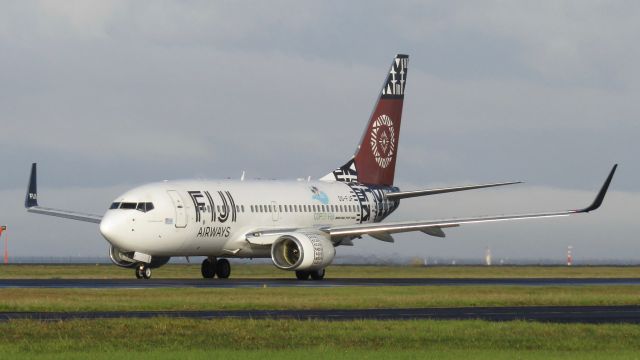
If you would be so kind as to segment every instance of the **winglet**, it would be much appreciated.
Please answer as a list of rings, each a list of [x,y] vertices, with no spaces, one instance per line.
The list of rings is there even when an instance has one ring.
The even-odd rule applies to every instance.
[[[618,164],[615,164],[609,174],[603,185],[592,204],[584,209],[578,210],[575,212],[582,213],[587,213],[591,211],[595,210],[599,208],[603,202],[604,198],[606,194],[615,172],[617,168]]]
[[[38,206],[37,197],[37,163],[32,163],[31,173],[26,196],[25,201],[25,207],[28,208]]]

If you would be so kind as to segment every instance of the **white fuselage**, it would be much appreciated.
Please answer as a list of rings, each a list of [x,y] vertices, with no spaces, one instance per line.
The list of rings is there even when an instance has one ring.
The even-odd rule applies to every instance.
[[[362,185],[320,181],[244,181],[223,180],[219,181],[169,181],[145,185],[128,191],[114,200],[115,208],[107,211],[100,224],[100,231],[107,241],[117,248],[126,251],[134,251],[155,256],[185,256],[270,257],[270,247],[252,244],[247,241],[247,235],[271,229],[320,229],[327,227],[381,221],[398,207],[398,201],[386,201],[382,193],[397,190],[391,187],[369,187]],[[139,210],[141,203],[152,204],[153,209],[147,210],[143,207]]]

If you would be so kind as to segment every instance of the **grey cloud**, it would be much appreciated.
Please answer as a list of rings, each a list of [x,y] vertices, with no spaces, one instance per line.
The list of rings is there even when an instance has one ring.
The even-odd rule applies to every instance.
[[[249,177],[274,178],[320,177],[352,156],[392,55],[407,51],[411,59],[396,178],[408,189],[437,183],[452,184],[524,179],[532,187],[575,189],[590,195],[614,162],[621,164],[612,189],[630,196],[610,205],[615,214],[600,222],[599,214],[565,222],[489,226],[454,230],[462,236],[503,239],[504,251],[518,254],[517,244],[532,243],[544,234],[530,235],[538,228],[563,239],[604,229],[622,246],[632,247],[633,223],[623,221],[636,206],[640,171],[637,164],[639,125],[638,20],[639,6],[634,2],[389,2],[313,2],[103,1],[7,2],[0,15],[0,160],[4,166],[0,189],[4,193],[0,217],[25,233],[24,242],[49,228],[37,250],[63,253],[100,252],[104,243],[91,227],[24,214],[20,204],[30,162],[39,161],[41,186],[50,188],[49,196],[68,191],[48,204],[83,209],[102,209],[120,189],[160,179],[237,177],[245,169]],[[353,251],[409,251],[414,246],[425,251],[432,247],[444,255],[473,244],[408,239],[404,244],[360,246]],[[422,208],[415,202],[404,202],[398,218],[444,215],[449,206],[429,197],[424,204],[439,204],[437,208]],[[501,200],[457,194],[452,215],[478,209]],[[534,192],[523,191],[521,201],[527,204]],[[591,237],[594,250],[602,246]],[[489,210],[508,211],[500,206]]]

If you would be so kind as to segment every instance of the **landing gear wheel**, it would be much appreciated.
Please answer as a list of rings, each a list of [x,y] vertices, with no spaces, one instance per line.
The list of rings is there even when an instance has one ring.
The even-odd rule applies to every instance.
[[[319,269],[321,270],[311,271],[310,273],[311,279],[314,280],[320,280],[324,279],[325,273],[325,269]]]
[[[295,271],[296,275],[296,278],[299,280],[308,280],[310,275],[310,272],[306,271]]]
[[[218,278],[223,279],[225,279],[229,277],[231,272],[230,262],[226,259],[219,259],[215,267]]]
[[[142,264],[137,267],[136,266],[135,274],[137,279],[142,279],[140,278],[149,279],[151,278],[151,268],[144,264]]]
[[[203,260],[201,267],[201,273],[204,279],[205,278],[212,278],[215,276],[216,270],[216,262],[217,262],[214,257],[213,262],[212,260],[208,258],[207,258]]]
[[[142,274],[144,279],[150,279],[151,277],[151,268],[147,266],[145,266]]]

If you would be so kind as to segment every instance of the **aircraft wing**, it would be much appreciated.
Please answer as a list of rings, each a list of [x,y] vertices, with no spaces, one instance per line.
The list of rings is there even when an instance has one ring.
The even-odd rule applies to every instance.
[[[37,199],[37,175],[36,177],[37,166],[34,162],[32,166],[30,178],[25,201],[25,207],[28,212],[45,215],[53,216],[75,220],[94,223],[101,223],[102,216],[99,215],[82,213],[39,206]]]
[[[347,238],[360,236],[366,234],[383,241],[393,242],[393,238],[390,234],[397,233],[415,231],[420,231],[433,236],[444,237],[444,233],[441,228],[455,227],[466,224],[514,220],[518,220],[567,216],[582,213],[586,213],[598,209],[602,203],[617,167],[617,163],[613,167],[603,185],[592,204],[585,208],[577,210],[570,210],[540,213],[492,216],[465,218],[422,221],[397,222],[368,224],[361,224],[342,226],[337,226],[321,229],[331,235],[332,239]]]

